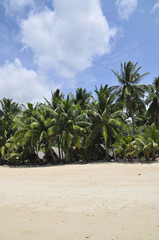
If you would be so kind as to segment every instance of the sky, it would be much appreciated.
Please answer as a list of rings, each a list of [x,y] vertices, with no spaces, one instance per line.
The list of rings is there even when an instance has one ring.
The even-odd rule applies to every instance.
[[[43,102],[45,96],[49,101],[52,92],[59,88],[65,95],[71,92],[75,93],[75,89],[81,87],[94,94],[95,85],[99,87],[106,84],[110,86],[119,84],[114,74],[111,70],[120,71],[120,64],[126,62],[131,61],[141,66],[140,73],[151,72],[142,81],[143,84],[151,84],[155,77],[159,76],[159,0],[51,0],[0,0],[0,100],[4,97],[11,98],[15,101],[20,103],[33,102]]]

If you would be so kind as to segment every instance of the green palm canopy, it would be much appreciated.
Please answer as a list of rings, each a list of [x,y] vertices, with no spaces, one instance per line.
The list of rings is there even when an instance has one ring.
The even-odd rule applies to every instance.
[[[124,64],[121,63],[121,68],[120,72],[112,70],[115,75],[117,78],[120,85],[116,87],[117,100],[118,102],[122,102],[128,113],[132,120],[133,130],[133,134],[135,134],[135,125],[134,116],[136,111],[138,110],[145,109],[144,99],[145,95],[145,92],[148,91],[148,86],[147,86],[143,84],[139,84],[142,79],[147,75],[150,73],[139,74],[141,67],[137,67],[138,63],[134,63],[130,61],[128,62],[124,62]]]

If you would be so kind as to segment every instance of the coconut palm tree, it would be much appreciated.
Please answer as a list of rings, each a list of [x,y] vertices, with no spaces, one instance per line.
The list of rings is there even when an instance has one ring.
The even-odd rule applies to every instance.
[[[75,94],[75,96],[73,96],[74,100],[74,103],[80,105],[83,111],[84,110],[88,107],[90,101],[91,95],[91,94],[89,91],[88,93],[86,89],[78,88],[77,87]]]
[[[12,99],[8,99],[4,98],[1,100],[0,101],[1,106],[0,109],[0,114],[1,126],[1,130],[6,131],[6,137],[7,139],[13,135],[12,124],[13,126],[13,120],[15,116],[19,113],[20,113],[21,109],[21,108],[18,103],[13,102]]]
[[[156,77],[153,83],[150,88],[149,94],[146,100],[146,104],[148,104],[149,105],[147,114],[153,118],[153,119],[157,124],[159,127],[159,77]]]
[[[152,160],[155,160],[155,156],[157,151],[158,151],[158,144],[154,142],[154,140],[153,139],[149,137],[150,138],[146,138],[143,136],[139,136],[135,138],[134,142],[134,146],[135,152],[139,154],[139,153],[143,153],[147,161],[151,160],[150,159],[151,154],[152,156]]]
[[[105,87],[101,86],[99,90],[98,90],[96,86],[95,91],[97,95],[97,101],[95,98],[91,105],[91,109],[88,113],[90,123],[91,121],[90,133],[88,137],[88,142],[94,137],[100,134],[102,135],[104,142],[105,151],[106,159],[109,160],[110,158],[108,150],[108,138],[112,146],[112,136],[117,137],[117,133],[116,129],[121,125],[121,120],[119,116],[121,116],[122,112],[123,111],[115,111],[114,113],[113,109],[115,106],[114,99],[115,101],[115,96],[112,92],[111,88],[108,88],[108,85],[103,86]]]
[[[19,152],[19,155],[24,159],[29,159],[32,164],[35,163],[39,162],[38,155],[39,147],[40,147],[37,143],[37,139],[27,135],[27,132],[31,130],[31,124],[33,120],[34,119],[32,119],[34,115],[38,110],[40,108],[38,104],[33,104],[28,102],[26,105],[21,105],[23,106],[23,110],[20,116],[16,116],[14,119],[13,129],[17,130],[16,131],[13,138],[14,145],[16,145]],[[21,146],[21,148],[19,147],[17,146]]]
[[[127,157],[131,162],[132,160],[133,155],[134,157],[134,147],[132,142],[132,138],[131,136],[125,137],[127,136],[123,136],[120,138],[120,142],[117,138],[118,142],[117,140],[114,145],[115,151],[115,152],[117,156],[118,157],[123,159]]]
[[[14,120],[13,122],[14,117],[20,113],[21,109],[21,108],[18,103],[13,102],[12,99],[2,98],[4,99],[0,100],[0,137],[0,146],[2,159],[1,163],[3,164],[3,159],[4,159],[7,152],[7,147],[5,146],[9,145],[7,143],[8,139],[12,137],[13,136],[15,131],[13,130],[13,126]]]
[[[51,101],[49,101],[45,98],[44,97],[45,100],[49,107],[50,106],[54,111],[57,107],[59,102],[64,99],[64,95],[61,91],[60,93],[60,89],[57,89],[53,92],[51,92]]]
[[[141,68],[142,67],[137,67],[138,63],[134,63],[130,61],[129,62],[125,62],[124,65],[121,63],[121,70],[120,72],[112,70],[115,75],[117,78],[120,84],[119,86],[116,86],[116,93],[118,97],[117,99],[118,103],[119,101],[123,103],[126,108],[127,111],[132,120],[133,129],[133,133],[135,136],[135,124],[134,117],[136,109],[145,109],[144,98],[145,94],[144,96],[145,91],[149,91],[147,86],[143,84],[139,84],[141,80],[144,77],[149,73],[140,74],[139,72]]]
[[[56,161],[54,153],[52,148],[54,139],[54,137],[52,133],[50,133],[50,129],[55,125],[56,121],[57,114],[56,113],[53,109],[44,105],[45,106],[43,106],[36,104],[35,107],[31,104],[29,103],[23,112],[22,116],[20,118],[16,118],[15,121],[15,127],[19,126],[14,136],[14,141],[16,144],[20,143],[23,148],[24,156],[25,158],[26,154],[30,154],[30,156],[33,156],[38,153],[39,149],[44,147],[45,151],[45,158],[47,162],[48,160],[48,155],[51,155],[51,161],[52,163],[56,163]],[[37,159],[38,161],[38,157],[36,157]]]
[[[48,154],[51,154],[52,159],[52,163],[56,164],[57,162],[52,148],[54,140],[53,135],[54,134],[50,133],[50,129],[56,124],[57,112],[52,109],[49,107],[46,106],[42,107],[35,112],[32,117],[32,121],[30,125],[31,129],[27,131],[25,135],[26,137],[30,137],[39,143],[41,147],[43,145],[45,149],[45,157],[47,161]]]
[[[142,135],[136,136],[134,142],[134,146],[135,152],[140,154],[143,153],[147,161],[150,157],[152,157],[152,160],[155,160],[156,156],[157,151],[158,153],[159,147],[159,131],[157,127],[156,127],[154,123],[148,128],[146,129],[145,130]]]
[[[70,157],[70,152],[73,148],[74,147],[80,148],[82,143],[81,135],[85,132],[85,130],[86,120],[85,122],[86,117],[82,110],[80,105],[76,104],[75,106],[74,101],[75,100],[69,96],[71,95],[67,95],[67,98],[61,101],[57,109],[58,116],[59,116],[56,123],[56,127],[58,139],[59,149],[62,149],[65,154],[66,160],[67,162]]]

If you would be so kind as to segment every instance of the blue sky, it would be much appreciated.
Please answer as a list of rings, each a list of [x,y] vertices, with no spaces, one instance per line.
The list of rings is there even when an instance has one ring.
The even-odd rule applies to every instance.
[[[120,64],[130,60],[142,67],[140,73],[151,72],[143,79],[142,83],[150,85],[159,74],[159,0],[153,0],[149,1],[143,0],[46,0],[0,0],[0,98],[7,97],[11,98],[19,103],[43,101],[43,96],[49,99],[52,91],[59,87],[66,94],[70,92],[74,92],[74,88],[81,87],[85,88],[93,93],[95,84],[98,88],[101,84],[115,85],[119,83],[111,70],[120,71]]]

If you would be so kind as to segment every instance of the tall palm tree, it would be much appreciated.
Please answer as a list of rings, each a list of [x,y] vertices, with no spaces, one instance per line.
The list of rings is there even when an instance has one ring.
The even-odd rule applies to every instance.
[[[134,64],[133,62],[129,61],[128,63],[124,62],[124,66],[121,62],[121,68],[120,72],[112,70],[115,75],[117,78],[120,84],[120,86],[116,86],[117,91],[116,92],[116,93],[118,97],[117,101],[119,101],[123,103],[126,108],[127,111],[132,120],[133,130],[133,134],[135,134],[135,125],[134,116],[136,109],[140,109],[145,108],[144,99],[145,94],[144,96],[145,91],[149,91],[147,86],[143,84],[139,84],[141,80],[144,77],[150,73],[145,73],[141,75],[139,72],[141,68],[142,67],[137,67],[138,62]]]
[[[37,143],[38,140],[35,138],[33,138],[27,134],[31,129],[32,131],[31,124],[32,123],[34,114],[37,112],[40,107],[38,104],[35,104],[35,105],[29,102],[25,104],[27,105],[21,105],[23,106],[23,110],[20,116],[16,116],[14,119],[14,123],[13,127],[16,131],[13,138],[14,144],[15,146],[16,144],[18,151],[19,149],[19,154],[21,155],[23,159],[30,159],[30,162],[34,163],[38,161],[39,163],[38,155],[39,147],[40,147]],[[19,144],[21,147],[22,148],[18,148]]]
[[[119,115],[121,115],[121,111],[119,111],[113,112],[115,96],[112,92],[111,88],[108,88],[108,84],[103,87],[101,86],[99,90],[98,90],[96,86],[95,91],[97,95],[97,100],[94,99],[94,100],[91,105],[91,109],[88,113],[89,119],[91,123],[91,127],[90,131],[91,131],[88,138],[88,142],[93,136],[98,136],[96,135],[101,134],[103,138],[104,142],[106,158],[108,160],[110,159],[108,149],[108,139],[110,140],[111,146],[112,144],[112,136],[117,136],[117,133],[116,128],[120,126],[121,124],[120,118]]]
[[[21,108],[18,103],[12,101],[12,99],[2,98],[4,99],[0,100],[1,107],[0,108],[0,113],[1,125],[1,129],[2,129],[7,132],[7,139],[13,134],[12,127],[14,117],[19,113],[20,113],[21,109]]]
[[[61,101],[57,109],[58,116],[59,116],[56,123],[56,127],[55,132],[57,131],[59,149],[62,149],[62,153],[64,151],[66,159],[66,162],[70,157],[70,152],[73,148],[74,147],[80,148],[81,146],[81,136],[85,131],[84,127],[86,123],[84,118],[85,118],[84,114],[81,108],[78,104],[74,105],[74,99],[69,96],[71,95],[67,95],[67,98]]]
[[[10,114],[13,114],[14,115],[20,112],[20,107],[18,103],[14,102],[11,102],[14,100],[7,98],[2,98],[4,99],[0,100],[1,105],[0,116],[6,117]]]
[[[36,105],[34,108],[32,104],[28,104],[28,108],[25,109],[21,118],[16,118],[15,121],[15,126],[19,126],[14,136],[14,139],[16,143],[20,142],[24,149],[23,150],[25,153],[25,150],[29,148],[28,154],[34,155],[39,151],[40,147],[45,149],[45,158],[48,162],[48,157],[51,156],[51,161],[52,163],[56,163],[56,159],[52,148],[54,141],[54,137],[52,133],[50,133],[50,129],[54,126],[56,122],[57,114],[53,109],[44,105],[43,107],[41,106]]]
[[[49,107],[44,106],[33,114],[31,125],[30,123],[31,128],[30,130],[26,132],[26,137],[30,137],[38,142],[38,140],[40,145],[44,145],[45,151],[45,157],[47,161],[47,158],[48,154],[51,154],[52,159],[52,163],[56,164],[56,161],[52,147],[53,145],[54,138],[52,133],[50,133],[50,129],[54,126],[55,126],[56,122],[57,114],[54,110]]]
[[[1,153],[3,152],[4,153],[0,155],[5,155],[7,151],[6,144],[7,146],[7,140],[12,137],[15,131],[13,130],[13,126],[14,120],[13,122],[14,117],[20,113],[21,109],[18,103],[13,102],[12,99],[2,98],[4,99],[0,100],[0,136],[0,143]],[[3,161],[2,162],[3,164]]]
[[[149,106],[148,111],[148,115],[152,117],[159,127],[159,77],[156,77],[154,80],[153,84],[151,85],[149,94],[146,100],[146,104],[150,105]]]

